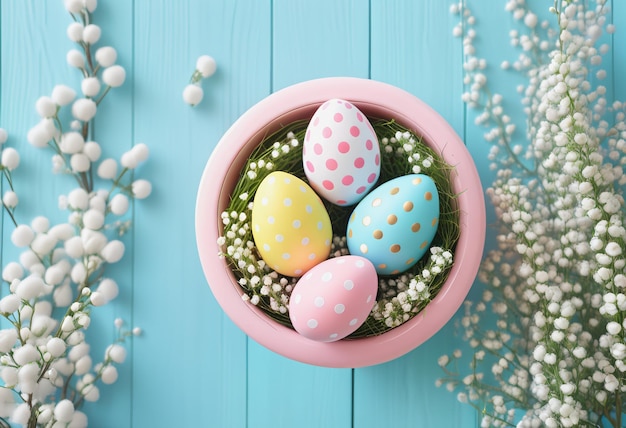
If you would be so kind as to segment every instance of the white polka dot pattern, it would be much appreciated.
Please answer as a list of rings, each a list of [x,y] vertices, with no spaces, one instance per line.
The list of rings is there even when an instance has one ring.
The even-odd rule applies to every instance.
[[[319,264],[306,273],[298,282],[293,291],[289,306],[290,318],[295,329],[304,336],[312,340],[324,342],[333,342],[344,338],[357,330],[366,319],[375,303],[378,284],[378,279],[374,266],[365,258],[350,255],[329,259]]]
[[[298,276],[329,257],[332,229],[329,216],[321,200],[305,182],[288,173],[277,171],[268,175],[260,184],[255,195],[251,221],[253,235],[256,247],[264,261],[275,270],[283,275]]]

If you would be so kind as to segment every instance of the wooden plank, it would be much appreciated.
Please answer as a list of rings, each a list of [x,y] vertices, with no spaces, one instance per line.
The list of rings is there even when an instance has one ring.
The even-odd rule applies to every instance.
[[[194,222],[196,191],[207,159],[222,134],[241,113],[269,92],[270,27],[270,1],[251,1],[173,2],[166,0],[136,0],[135,5],[135,83],[134,136],[137,141],[145,141],[152,149],[152,157],[141,173],[154,182],[154,193],[149,199],[135,207],[138,224],[135,235],[134,323],[145,327],[145,336],[135,341],[133,359],[133,425],[138,427],[159,426],[246,426],[246,337],[229,320],[213,298],[202,272],[196,249]],[[206,98],[197,108],[183,104],[181,93],[195,67],[196,58],[202,54],[211,54],[219,64],[216,75],[203,83]]]
[[[415,95],[427,103],[446,119],[458,133],[462,135],[464,122],[464,110],[459,102],[462,91],[462,73],[461,64],[462,50],[459,44],[459,40],[452,37],[452,29],[459,18],[449,13],[449,2],[435,1],[414,1],[406,0],[391,2],[380,0],[372,0],[371,45],[371,78],[395,85]]]
[[[612,76],[613,80],[615,99],[626,103],[626,81],[620,77],[626,75],[626,56],[625,52],[626,40],[626,6],[625,2],[613,0],[612,5],[612,21],[615,26],[616,30],[612,38],[612,51],[611,55],[613,59],[613,71]]]
[[[449,122],[461,137],[465,137],[465,109],[461,100],[462,87],[462,51],[460,39],[453,38],[452,30],[458,18],[449,14],[449,2],[415,2],[410,0],[394,2],[372,0],[372,19],[371,78],[387,82],[404,89],[426,102]],[[476,414],[471,408],[458,402],[455,395],[442,388],[436,388],[435,381],[444,375],[437,364],[437,357],[465,345],[455,332],[454,322],[458,315],[428,341],[415,350],[396,360],[384,364],[355,370],[354,425],[360,428],[383,426],[447,426],[470,427],[476,426]],[[465,140],[474,158],[482,156],[483,151]]]
[[[368,77],[369,50],[368,40],[369,10],[367,1],[354,1],[338,2],[330,0],[312,2],[277,0],[273,4],[273,42],[272,87],[276,90],[298,82],[321,77],[343,76]],[[251,340],[248,354],[249,388],[249,427],[295,426],[300,427],[341,426],[351,426],[352,402],[352,371],[348,369],[330,369],[311,366],[291,361],[269,351]],[[275,407],[280,411],[267,411]]]
[[[303,364],[273,353],[250,339],[248,351],[248,428],[293,427],[311,428],[318,427],[350,427],[352,423],[352,369],[332,369]]]
[[[59,176],[52,179],[51,154],[48,150],[38,150],[27,143],[26,136],[29,129],[39,121],[35,108],[35,102],[41,95],[49,95],[54,85],[61,82],[72,85],[79,82],[79,74],[66,65],[65,54],[71,43],[64,34],[69,19],[62,5],[47,3],[42,4],[31,1],[2,3],[2,58],[1,83],[2,107],[1,126],[9,132],[11,139],[9,144],[20,152],[25,159],[21,166],[14,173],[18,194],[21,189],[21,201],[18,214],[22,222],[29,222],[33,216],[44,214],[51,216],[56,220],[65,220],[66,216],[60,214],[57,208],[58,196],[74,184],[69,178]]]
[[[273,5],[274,10],[273,21],[273,91],[295,83],[316,78],[337,76],[368,77],[369,71],[369,10],[368,1],[360,0],[341,1],[323,0],[312,2],[284,0],[274,0]]]
[[[445,387],[437,388],[434,382],[443,375],[437,364],[437,357],[443,353],[451,353],[455,348],[463,345],[455,334],[453,324],[449,324],[423,345],[402,357],[384,364],[355,370],[354,397],[354,426],[360,428],[373,428],[383,426],[457,427],[462,428],[479,427],[476,413],[469,405],[460,403],[456,398],[456,394],[448,392]]]

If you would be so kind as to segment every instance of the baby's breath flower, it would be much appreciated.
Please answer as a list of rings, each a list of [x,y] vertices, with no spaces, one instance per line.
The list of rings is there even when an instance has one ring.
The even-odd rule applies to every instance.
[[[455,34],[463,37],[465,59],[463,83],[468,86],[462,100],[477,111],[475,124],[487,127],[484,138],[492,144],[488,157],[497,176],[487,193],[493,203],[498,221],[497,249],[487,255],[479,276],[494,294],[483,294],[497,318],[492,331],[471,320],[484,305],[473,305],[475,313],[464,317],[461,323],[469,345],[479,351],[499,352],[504,343],[515,352],[516,366],[493,364],[493,385],[479,385],[472,377],[467,385],[468,400],[486,411],[483,426],[496,426],[506,420],[515,425],[500,397],[521,397],[527,411],[518,426],[578,426],[581,421],[599,417],[591,412],[621,412],[609,403],[624,392],[619,388],[626,348],[621,337],[625,326],[626,297],[621,291],[626,285],[624,274],[624,201],[619,188],[624,182],[616,141],[606,137],[623,133],[623,103],[609,105],[617,111],[611,124],[604,115],[609,111],[605,87],[596,82],[609,76],[602,66],[602,56],[610,49],[598,42],[608,19],[603,0],[590,9],[577,0],[553,6],[552,12],[560,17],[553,29],[526,2],[508,0],[505,7],[524,26],[510,31],[511,45],[519,49],[519,59],[502,63],[502,68],[516,70],[526,79],[518,88],[527,117],[526,144],[517,143],[514,124],[501,97],[492,95],[489,74],[497,71],[484,68],[487,62],[476,56],[474,21],[467,4],[453,8],[455,13],[461,12],[462,23],[454,27]],[[490,402],[494,406],[486,409],[478,400]],[[473,373],[477,370],[476,358],[469,366]],[[581,366],[592,370],[589,375],[579,370]]]

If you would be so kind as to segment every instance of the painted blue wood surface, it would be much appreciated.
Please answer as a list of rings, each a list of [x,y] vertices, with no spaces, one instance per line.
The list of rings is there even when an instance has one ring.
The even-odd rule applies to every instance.
[[[318,368],[287,360],[248,339],[219,308],[204,279],[197,256],[193,226],[196,190],[204,165],[219,138],[239,115],[271,92],[308,79],[329,76],[367,77],[397,85],[423,99],[445,117],[465,140],[478,165],[485,186],[493,179],[486,157],[489,148],[460,99],[462,91],[462,42],[451,34],[457,18],[448,14],[449,2],[438,0],[132,0],[100,0],[96,18],[103,28],[102,43],[115,46],[129,77],[123,87],[111,93],[101,106],[94,138],[104,143],[107,155],[117,155],[140,141],[151,147],[151,159],[138,173],[154,182],[152,197],[136,204],[132,213],[136,228],[125,238],[132,251],[112,273],[121,285],[120,298],[98,314],[89,330],[97,353],[116,337],[112,319],[119,317],[144,329],[144,335],[134,340],[117,384],[103,388],[100,401],[87,407],[92,427],[322,427],[477,427],[476,414],[444,389],[433,386],[440,373],[436,363],[438,356],[464,346],[451,322],[423,346],[392,362],[358,370]],[[26,144],[26,133],[37,121],[33,103],[59,82],[77,86],[80,76],[65,63],[65,53],[71,46],[64,33],[70,20],[60,0],[1,0],[0,5],[0,125],[10,132],[10,142],[23,156],[15,179],[23,197],[18,213],[24,221],[43,213],[58,221],[63,219],[55,208],[57,197],[72,184],[58,176],[51,180],[49,155]],[[502,60],[515,58],[507,37],[513,19],[503,10],[504,2],[470,1],[480,33],[475,45],[496,70]],[[626,99],[626,26],[626,3],[614,0],[612,18],[619,32],[606,41],[615,45],[610,85],[617,99]],[[203,84],[206,99],[194,110],[183,104],[180,94],[193,70],[197,56],[207,53],[217,59],[218,73]],[[12,225],[3,215],[0,259],[3,264],[18,256],[8,240]],[[492,82],[510,104],[515,104],[514,78],[500,72]],[[480,293],[479,284],[471,294]]]

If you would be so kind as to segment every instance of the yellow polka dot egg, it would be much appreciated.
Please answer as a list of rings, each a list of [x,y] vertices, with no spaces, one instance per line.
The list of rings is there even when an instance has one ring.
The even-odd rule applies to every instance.
[[[320,198],[304,181],[293,175],[279,170],[268,175],[260,184],[255,194],[252,212],[252,231],[256,248],[263,259],[269,266],[280,274],[297,277],[302,275],[310,269],[328,258],[332,239],[332,228],[329,216]]]
[[[350,254],[364,257],[371,261],[380,275],[394,275],[410,269],[427,251],[436,233],[439,221],[439,198],[435,182],[429,177],[422,174],[413,174],[398,177],[381,185],[368,194],[354,209],[347,226],[347,243]]]

